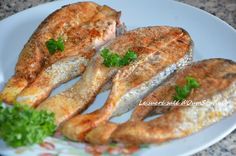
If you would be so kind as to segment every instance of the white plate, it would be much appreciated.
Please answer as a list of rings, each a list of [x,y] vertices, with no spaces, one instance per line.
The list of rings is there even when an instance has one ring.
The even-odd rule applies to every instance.
[[[122,19],[130,29],[143,26],[158,25],[166,25],[182,27],[189,32],[195,44],[194,53],[194,59],[197,60],[215,57],[221,57],[231,59],[236,61],[236,55],[235,51],[236,47],[236,31],[226,23],[215,17],[205,12],[195,8],[175,1],[159,0],[147,0],[143,1],[129,0],[124,1],[116,0],[98,0],[94,2],[101,4],[106,4],[118,10],[122,10]],[[66,4],[76,2],[76,0],[66,0],[64,1],[58,1],[41,5],[37,7],[26,10],[8,18],[0,21],[0,89],[2,89],[4,84],[10,77],[13,74],[18,55],[30,36],[42,20],[53,11]],[[152,146],[146,149],[141,150],[137,155],[163,155],[167,156],[176,155],[189,155],[204,149],[220,140],[236,128],[236,113],[234,115],[191,136],[181,139],[173,141],[157,146]],[[87,155],[81,149],[75,150],[76,145],[69,145],[65,142],[49,138],[47,140],[54,143],[57,149],[53,150],[47,150],[36,145],[34,146],[14,150],[5,146],[1,141],[0,146],[0,153],[8,155],[36,155],[36,153],[48,152],[49,153],[60,153],[60,155]],[[108,93],[103,93],[98,96],[94,104],[85,112],[90,112],[99,107],[105,100]],[[57,89],[52,93],[55,94],[67,88],[77,81],[73,80]],[[128,113],[120,117],[113,120],[115,121],[123,121],[128,118],[130,113]]]

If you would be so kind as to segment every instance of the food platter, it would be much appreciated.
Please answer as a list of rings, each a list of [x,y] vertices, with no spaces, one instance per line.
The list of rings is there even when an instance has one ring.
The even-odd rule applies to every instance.
[[[108,5],[122,12],[122,21],[124,21],[128,29],[129,30],[138,27],[156,25],[164,25],[181,27],[188,31],[194,42],[194,60],[199,60],[209,58],[214,58],[218,57],[227,58],[236,61],[236,56],[235,52],[236,46],[236,30],[223,21],[199,9],[174,1],[153,0],[143,1],[138,1],[132,0],[126,1],[112,0],[110,1],[100,0],[95,2]],[[14,72],[15,63],[22,48],[38,25],[40,24],[45,17],[55,10],[66,4],[77,2],[76,0],[69,0],[65,1],[58,1],[44,4],[24,11],[14,15],[1,21],[0,22],[0,89],[2,90],[3,86]],[[220,140],[231,132],[236,128],[236,113],[234,115],[219,122],[197,133],[185,138],[172,141],[159,145],[152,145],[147,148],[143,148],[137,153],[135,155],[184,155],[190,155],[206,148]],[[17,149],[6,147],[4,143],[0,141],[0,154],[7,155],[34,155],[46,153],[65,155],[89,155],[84,150],[84,145],[79,144],[52,138],[48,138],[47,141],[53,144],[54,148],[46,148],[37,145],[29,147],[24,147]],[[91,112],[97,108],[101,107],[105,101],[109,91],[98,95],[94,103],[86,112]],[[53,91],[52,95],[54,95],[69,87],[76,82],[79,78],[76,78]],[[130,112],[111,120],[115,122],[122,122],[127,120],[130,116]]]

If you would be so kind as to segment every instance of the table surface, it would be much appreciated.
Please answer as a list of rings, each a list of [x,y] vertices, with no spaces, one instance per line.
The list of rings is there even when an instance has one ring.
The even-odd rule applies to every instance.
[[[235,28],[236,28],[236,0],[178,0],[178,1],[186,3],[199,8],[208,12],[220,18],[228,23]],[[203,156],[207,155],[222,156],[220,155],[227,156],[235,156],[236,154],[236,130],[229,135],[219,142],[204,150],[196,154],[193,155],[195,156]],[[18,12],[31,7],[47,2],[53,1],[55,0],[1,0],[0,3],[0,20]]]

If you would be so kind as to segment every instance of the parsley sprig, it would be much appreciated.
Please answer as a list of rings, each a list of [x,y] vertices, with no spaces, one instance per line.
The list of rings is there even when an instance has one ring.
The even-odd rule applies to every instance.
[[[13,147],[17,147],[30,145],[36,143],[41,143],[45,137],[52,135],[55,131],[56,130],[56,126],[54,123],[54,114],[44,111],[37,111],[31,108],[17,104],[12,107],[13,108],[7,107],[4,108],[1,104],[0,107],[0,138],[1,138],[9,145]]]
[[[112,53],[109,49],[105,48],[101,51],[101,56],[102,56],[104,60],[103,64],[107,67],[121,67],[125,66],[129,64],[133,61],[137,59],[137,55],[134,51],[128,50],[124,56],[123,57],[115,53]]]
[[[175,89],[176,93],[176,95],[172,98],[176,101],[181,102],[185,99],[186,99],[189,94],[190,94],[191,90],[195,88],[199,88],[200,85],[199,84],[195,78],[188,76],[185,78],[187,82],[183,87],[181,87],[177,85]]]
[[[62,38],[63,37],[59,37],[56,41],[55,39],[50,39],[46,42],[46,46],[48,50],[51,55],[59,51],[62,51],[60,52],[64,51],[64,42]]]

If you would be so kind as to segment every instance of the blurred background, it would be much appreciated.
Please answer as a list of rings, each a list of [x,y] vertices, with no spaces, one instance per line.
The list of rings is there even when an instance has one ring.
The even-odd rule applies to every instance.
[[[216,16],[217,16],[225,21],[235,28],[236,28],[236,0],[176,0],[182,2],[195,6],[212,14]],[[8,16],[18,12],[25,9],[35,6],[42,3],[56,1],[54,0],[0,0],[0,20]]]

